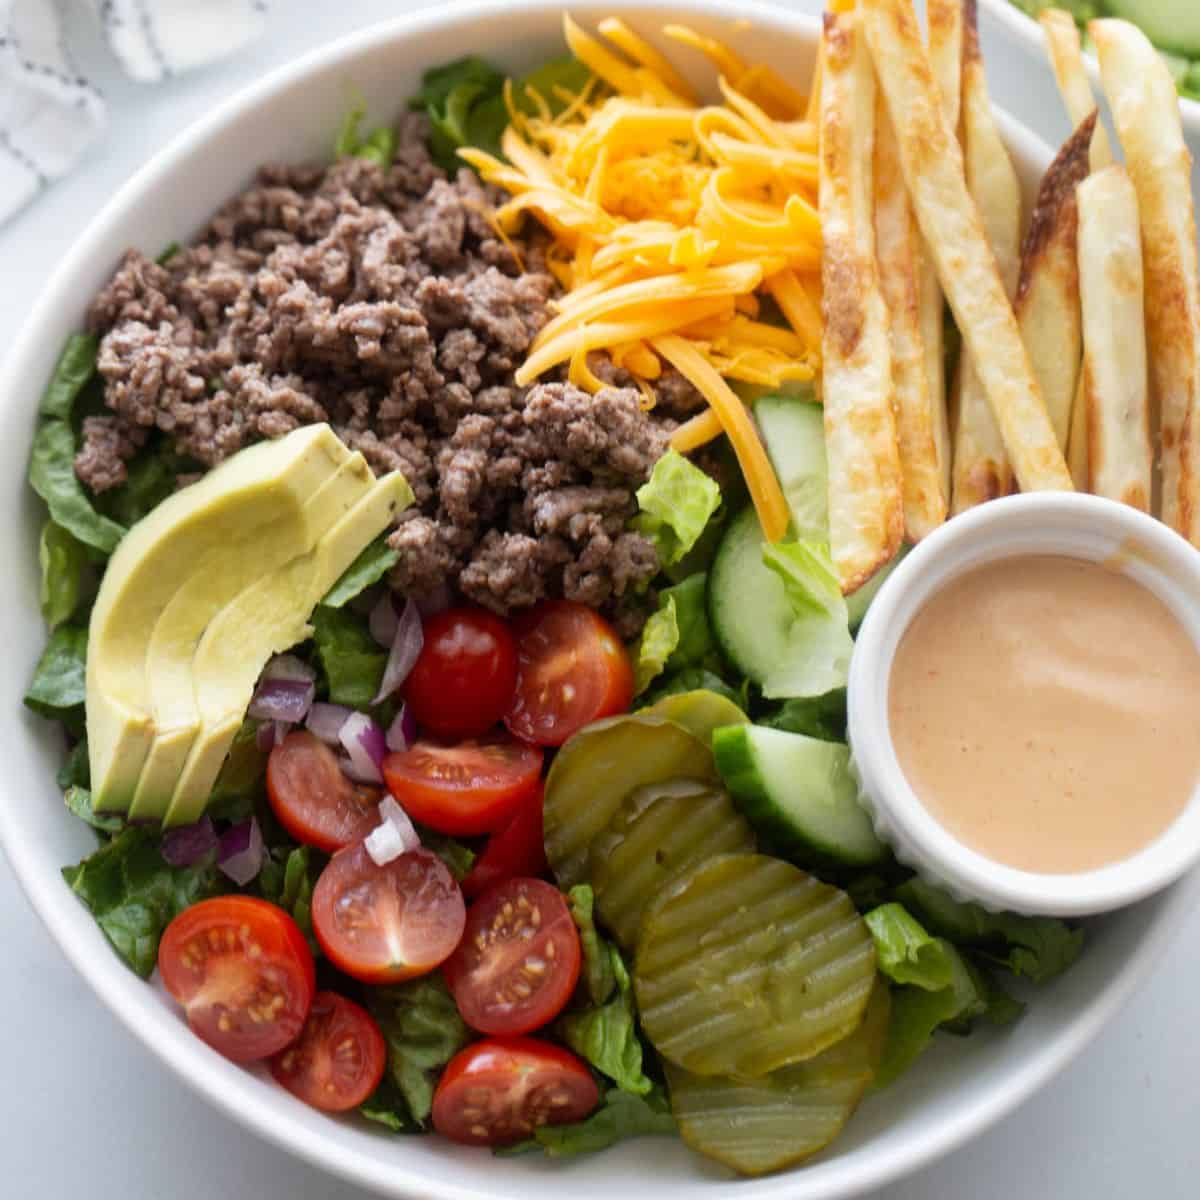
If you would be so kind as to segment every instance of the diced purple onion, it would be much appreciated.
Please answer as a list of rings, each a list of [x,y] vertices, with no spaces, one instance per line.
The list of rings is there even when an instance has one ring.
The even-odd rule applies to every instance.
[[[394,640],[399,622],[399,618],[391,592],[385,590],[380,596],[371,610],[368,622],[370,633],[377,643],[386,648],[390,648]]]
[[[256,746],[261,753],[269,754],[276,742],[276,723],[269,721],[263,721],[256,730]]]
[[[427,592],[415,595],[413,599],[421,616],[427,618],[436,614],[451,606],[453,598],[449,585],[443,582]]]
[[[340,733],[347,719],[353,714],[353,710],[345,706],[316,701],[311,707],[305,722],[307,729],[323,742],[335,746],[340,745]]]
[[[231,827],[220,839],[219,869],[239,886],[244,886],[256,877],[263,864],[265,849],[261,831],[255,817]]]
[[[365,770],[361,769],[359,765],[347,755],[343,753],[337,756],[337,764],[342,773],[353,782],[377,788],[381,781],[379,771],[371,761]]]
[[[313,668],[295,655],[281,654],[272,657],[263,669],[261,679],[280,679],[298,682],[315,682],[316,673]]]
[[[394,798],[389,795],[384,797],[379,806],[381,822],[364,840],[364,847],[376,865],[383,866],[403,854],[421,847],[420,839],[411,820]]]
[[[391,695],[403,684],[420,654],[423,644],[423,635],[420,614],[413,600],[409,599],[400,617],[394,638],[392,642],[380,689],[373,702],[377,704]]]
[[[417,738],[417,725],[414,717],[406,705],[402,705],[399,711],[387,730],[385,739],[388,750],[395,752],[406,751]]]
[[[278,745],[283,742],[291,730],[291,723],[277,720],[274,724],[274,744]]]
[[[292,723],[303,721],[315,697],[315,683],[310,680],[299,680],[263,677],[260,681],[249,706],[248,715],[259,720]]]
[[[196,823],[169,830],[162,837],[160,847],[162,857],[170,866],[185,867],[194,865],[217,847],[219,840],[210,818],[206,816]]]
[[[361,713],[352,713],[344,722],[339,734],[339,739],[354,769],[354,778],[361,782],[381,784],[383,780],[381,766],[387,750],[384,732],[371,718]]]

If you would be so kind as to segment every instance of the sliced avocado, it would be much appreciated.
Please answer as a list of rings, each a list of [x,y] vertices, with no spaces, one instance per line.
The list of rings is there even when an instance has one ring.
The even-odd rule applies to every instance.
[[[299,521],[288,520],[264,533],[260,528],[243,531],[226,545],[215,548],[196,565],[163,611],[148,641],[146,668],[152,719],[155,725],[154,739],[143,766],[129,814],[131,819],[162,819],[201,723],[192,683],[192,662],[202,634],[221,609],[252,584],[313,549],[322,536],[369,492],[376,481],[361,454],[353,453],[308,498]]]
[[[1107,11],[1113,16],[1122,17],[1139,26],[1157,48],[1187,57],[1200,57],[1200,4],[1195,0],[1106,0]]]
[[[223,760],[242,721],[261,670],[271,655],[288,649],[312,634],[307,620],[318,603],[364,547],[393,521],[397,513],[412,502],[412,493],[401,474],[394,473],[382,479],[320,539],[312,551],[250,585],[211,620],[200,641],[192,665],[193,688],[202,723],[173,794],[164,824],[173,826],[191,823],[202,815]]]
[[[350,454],[327,425],[306,426],[277,441],[260,443],[236,454],[195,483],[167,498],[124,536],[108,564],[90,620],[86,688],[86,703],[94,809],[99,812],[127,812],[155,732],[146,671],[148,636],[181,584],[215,549],[254,534],[274,536],[290,522],[302,523],[305,502]]]

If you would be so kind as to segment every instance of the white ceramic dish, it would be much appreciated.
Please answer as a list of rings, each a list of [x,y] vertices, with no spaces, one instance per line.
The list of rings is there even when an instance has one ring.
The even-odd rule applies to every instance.
[[[1028,49],[1049,70],[1044,34],[1037,20],[1027,15],[1008,0],[981,0],[982,6],[992,18]],[[1200,102],[1180,96],[1180,106],[1184,134],[1194,140],[1200,139]],[[1099,94],[1101,90],[1098,64],[1094,55],[1086,54],[1085,65],[1094,88]]]
[[[977,900],[991,908],[1046,915],[1077,916],[1109,911],[1138,900],[1176,880],[1200,858],[1200,786],[1184,810],[1159,837],[1132,857],[1088,872],[1055,875],[1020,870],[992,861],[957,840],[925,807],[906,780],[890,737],[888,714],[891,670],[897,649],[909,625],[933,595],[962,574],[988,563],[1030,555],[1063,555],[1103,563],[1133,579],[1164,602],[1200,649],[1200,554],[1165,525],[1128,507],[1091,495],[1043,492],[1010,497],[979,507],[942,527],[918,546],[892,574],[874,601],[857,639],[849,679],[849,736],[864,803],[872,811],[877,829],[894,848],[897,857],[961,898]]]
[[[258,161],[327,156],[353,84],[376,116],[399,110],[425,68],[474,51],[517,71],[562,51],[559,3],[499,0],[400,18],[333,44],[264,79],[188,130],[127,183],[86,230],[34,306],[0,374],[0,443],[6,468],[0,478],[7,519],[0,528],[0,549],[10,566],[10,582],[0,603],[0,636],[10,662],[0,679],[0,739],[5,749],[0,839],[30,901],[75,967],[122,1022],[187,1083],[243,1125],[303,1158],[380,1193],[417,1200],[557,1200],[567,1189],[575,1200],[648,1195],[677,1200],[725,1194],[728,1176],[709,1169],[675,1140],[649,1138],[576,1163],[498,1158],[429,1138],[401,1138],[312,1111],[258,1075],[227,1062],[187,1032],[179,1013],[161,992],[137,980],[113,954],[98,928],[62,882],[59,868],[93,849],[91,833],[64,809],[53,780],[62,748],[54,731],[21,709],[20,697],[45,637],[36,604],[36,533],[43,518],[23,479],[37,399],[66,335],[79,326],[87,301],[106,280],[126,245],[153,252],[201,225],[219,203],[246,183]],[[830,1200],[863,1192],[927,1163],[996,1121],[1057,1072],[1099,1032],[1150,969],[1182,915],[1200,896],[1200,876],[1097,925],[1085,957],[1068,975],[1040,993],[1023,1021],[1005,1032],[942,1040],[898,1086],[866,1103],[830,1152],[796,1172],[737,1184],[745,1200]],[[589,26],[617,9],[647,35],[669,21],[683,21],[734,40],[749,58],[769,61],[799,79],[808,78],[817,24],[783,8],[733,0],[691,0],[685,9],[614,2],[572,9]],[[1050,157],[1047,147],[1007,120],[1003,127],[1029,194]],[[671,54],[698,82],[711,78],[692,58]]]

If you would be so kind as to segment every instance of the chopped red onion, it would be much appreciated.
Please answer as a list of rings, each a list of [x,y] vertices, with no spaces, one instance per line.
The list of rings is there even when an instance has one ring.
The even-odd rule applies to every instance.
[[[354,778],[362,782],[381,784],[383,780],[381,766],[387,751],[385,736],[378,724],[363,713],[352,713],[344,722],[339,733],[339,739],[354,768]]]
[[[291,729],[291,723],[277,720],[274,724],[274,744],[278,745],[284,741]]]
[[[391,592],[384,590],[371,610],[368,622],[371,635],[379,645],[389,649],[395,637],[399,619]]]
[[[373,702],[377,704],[394,693],[404,682],[420,654],[423,644],[423,634],[420,615],[413,600],[409,598],[399,620],[388,658],[380,688]]]
[[[305,722],[306,728],[320,740],[327,744],[335,746],[339,745],[340,733],[345,722],[354,711],[345,706],[316,701],[311,707]]]
[[[403,704],[387,730],[385,739],[388,750],[395,752],[402,752],[407,750],[417,738],[417,727],[416,720],[407,706]]]
[[[402,854],[420,848],[420,839],[411,820],[394,798],[388,795],[381,801],[379,808],[381,823],[364,840],[364,847],[376,865],[383,866]]]
[[[161,839],[160,850],[163,859],[171,866],[180,867],[192,866],[216,848],[219,840],[210,817],[204,816],[199,822],[167,831]]]
[[[268,755],[276,743],[276,722],[265,721],[260,723],[256,731],[256,744],[259,751]]]
[[[449,586],[444,581],[427,592],[415,595],[413,599],[421,616],[426,619],[450,607],[453,599]]]
[[[315,697],[315,683],[311,680],[299,680],[267,677],[260,680],[248,709],[248,715],[258,720],[294,723],[304,720]]]
[[[344,753],[337,756],[338,767],[345,776],[354,782],[373,787],[378,787],[381,781],[379,771],[371,761],[365,771]]]
[[[239,886],[244,886],[256,877],[262,866],[265,852],[265,848],[260,828],[255,817],[230,828],[220,839],[219,869]]]

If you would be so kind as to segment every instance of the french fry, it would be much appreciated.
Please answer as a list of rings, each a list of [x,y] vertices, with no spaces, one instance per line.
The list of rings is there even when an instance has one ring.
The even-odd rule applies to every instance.
[[[1060,9],[1047,9],[1038,18],[1046,37],[1049,57],[1067,113],[1073,127],[1078,127],[1097,106],[1083,63],[1078,25],[1070,14]],[[1090,157],[1091,170],[1099,170],[1113,161],[1110,143],[1102,123],[1097,121],[1092,139]]]
[[[1147,402],[1147,360],[1145,336],[1142,256],[1136,192],[1124,168],[1111,164],[1078,186],[1078,267],[1084,327],[1084,388],[1089,470],[1088,491],[1149,511],[1153,460]]]
[[[1200,282],[1193,201],[1190,185],[1191,157],[1182,138],[1178,96],[1164,63],[1141,31],[1127,22],[1107,19],[1091,22],[1088,28],[1097,47],[1103,84],[1137,198],[1144,264],[1146,332],[1151,375],[1151,421],[1156,406],[1161,430],[1162,519],[1196,546],[1200,544],[1200,327]]]
[[[1090,468],[1088,446],[1087,421],[1085,385],[1085,373],[1081,370],[1080,377],[1072,407],[1071,423],[1066,457],[1075,489],[1079,491],[1088,491],[1090,482]]]
[[[979,214],[967,189],[961,152],[947,124],[910,0],[862,0],[859,11],[876,69],[898,137],[904,174],[922,232],[934,255],[940,281],[986,393],[1022,490],[1072,489],[1071,478],[1036,383],[1005,288]]]
[[[875,81],[857,13],[825,14],[821,103],[820,208],[823,244],[822,265],[824,331],[822,344],[824,417],[829,479],[830,548],[844,594],[854,591],[897,553],[904,531],[900,460],[893,409],[888,317],[877,275],[873,219],[872,150],[875,110]]]
[[[876,253],[881,292],[889,313],[894,405],[901,470],[905,536],[914,543],[946,520],[948,499],[943,489],[935,435],[935,419],[921,321],[921,293],[922,243],[900,169],[895,134],[881,96],[876,99],[874,160]]]
[[[1043,177],[1023,247],[1015,309],[1030,361],[1061,448],[1066,449],[1082,354],[1079,276],[1076,250],[1077,224],[1076,188],[1089,172],[1089,152],[1098,113],[1093,110],[1064,145]]]
[[[929,58],[949,128],[957,133],[960,122],[961,110],[964,22],[964,0],[927,0],[926,8],[927,16]]]

